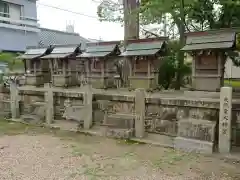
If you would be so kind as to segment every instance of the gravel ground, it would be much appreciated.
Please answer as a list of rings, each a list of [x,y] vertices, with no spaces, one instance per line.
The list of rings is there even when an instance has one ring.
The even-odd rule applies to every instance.
[[[236,179],[237,174],[232,175],[237,172],[238,165],[224,162],[220,160],[204,157],[183,154],[167,149],[142,145],[127,145],[121,142],[117,143],[113,140],[90,137],[81,137],[86,139],[78,143],[70,139],[55,137],[48,135],[19,135],[15,136],[4,136],[0,138],[0,180],[42,180],[46,179],[51,180],[67,180],[76,179],[80,180],[101,179],[112,179],[151,180],[176,180],[199,179]],[[89,142],[92,138],[93,142]]]
[[[240,165],[238,162],[221,160],[217,157],[210,157],[194,154],[189,154],[159,147],[114,140],[98,137],[79,134],[45,130],[37,128],[31,128],[23,126],[18,127],[14,124],[0,124],[0,180],[87,180],[101,179],[106,180],[158,180],[236,180],[240,179]]]

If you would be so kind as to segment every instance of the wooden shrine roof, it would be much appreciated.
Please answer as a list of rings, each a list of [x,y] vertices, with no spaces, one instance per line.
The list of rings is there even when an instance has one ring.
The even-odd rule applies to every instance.
[[[214,31],[207,31],[197,32],[187,33],[186,36],[186,43],[182,50],[187,51],[203,50],[222,49],[229,49],[234,47],[235,46],[236,32],[232,30],[226,31],[228,30],[216,30]]]
[[[169,39],[166,37],[163,37],[159,38],[153,38],[143,39],[131,40],[127,41],[127,43],[126,50],[120,55],[123,56],[141,56],[154,55],[161,51],[165,46],[166,42]]]
[[[41,57],[41,59],[54,59],[58,58],[58,59],[62,58],[66,58],[72,56],[70,57],[75,56],[76,56],[81,53],[80,46],[81,45],[56,45],[55,47],[54,45],[53,51],[49,54],[45,56]]]
[[[110,42],[105,42],[89,43],[87,44],[85,52],[78,56],[76,57],[85,58],[104,57],[111,55],[115,55],[118,56],[120,53],[119,47],[120,41],[108,41]]]
[[[39,58],[50,53],[52,51],[52,47],[50,46],[48,47],[40,47],[42,48],[35,47],[31,47],[27,48],[26,52],[24,54],[17,57],[18,59],[22,59],[29,60]]]

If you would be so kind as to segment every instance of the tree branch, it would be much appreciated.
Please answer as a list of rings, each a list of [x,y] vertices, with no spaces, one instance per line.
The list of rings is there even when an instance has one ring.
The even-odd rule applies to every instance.
[[[143,28],[141,28],[144,32],[148,33],[156,37],[160,37],[161,36],[157,34]]]

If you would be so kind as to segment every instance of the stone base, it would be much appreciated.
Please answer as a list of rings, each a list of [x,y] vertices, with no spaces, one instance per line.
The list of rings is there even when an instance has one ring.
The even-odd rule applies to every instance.
[[[44,82],[43,75],[41,74],[29,74],[26,76],[25,83],[27,85],[36,86],[40,86],[44,84]]]
[[[135,89],[140,88],[151,89],[155,89],[156,87],[156,79],[152,77],[140,76],[132,76],[134,77],[129,77],[130,84],[131,88]]]
[[[174,148],[180,150],[182,150],[188,152],[192,152],[208,154],[212,154],[213,152],[213,143],[211,142],[196,140],[179,137],[176,137],[174,143]]]
[[[184,91],[184,95],[188,97],[195,97],[210,98],[220,98],[220,94],[219,92],[215,92],[201,91]]]
[[[44,121],[44,117],[38,116],[39,115],[34,115],[28,114],[30,115],[21,115],[21,117],[20,117],[22,121],[27,122],[31,124],[42,124]]]
[[[133,130],[125,129],[115,129],[105,128],[104,133],[105,136],[108,137],[120,139],[128,139],[132,137],[133,137]]]
[[[11,112],[6,112],[2,111],[4,112],[0,112],[0,117],[3,118],[7,118],[7,119],[11,118]]]

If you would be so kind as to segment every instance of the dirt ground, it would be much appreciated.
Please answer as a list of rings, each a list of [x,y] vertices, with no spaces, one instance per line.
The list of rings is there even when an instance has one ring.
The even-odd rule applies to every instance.
[[[228,161],[215,156],[209,157],[197,154],[192,154],[180,152],[169,149],[126,141],[120,140],[115,140],[92,136],[42,128],[33,127],[15,123],[7,123],[0,120],[0,180],[86,180],[116,180],[196,180],[227,180],[240,179],[240,162]]]

